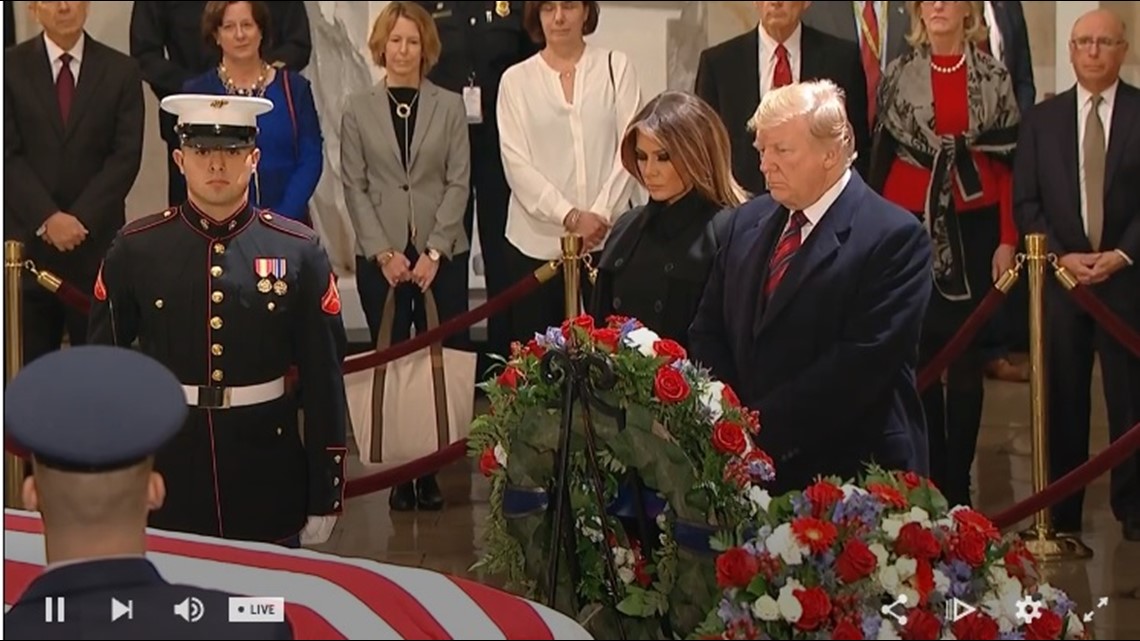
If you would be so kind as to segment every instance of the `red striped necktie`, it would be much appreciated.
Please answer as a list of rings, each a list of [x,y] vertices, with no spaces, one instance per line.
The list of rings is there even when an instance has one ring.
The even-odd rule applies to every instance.
[[[763,293],[766,299],[770,297],[785,275],[793,257],[801,245],[801,230],[808,221],[802,210],[793,212],[769,262],[768,275]]]

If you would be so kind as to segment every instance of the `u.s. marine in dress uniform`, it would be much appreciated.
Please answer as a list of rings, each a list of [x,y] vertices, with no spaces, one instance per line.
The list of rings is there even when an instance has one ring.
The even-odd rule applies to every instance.
[[[171,369],[183,384],[190,411],[185,427],[156,457],[156,469],[165,476],[169,497],[164,507],[151,515],[152,527],[228,538],[294,544],[326,541],[343,506],[346,424],[346,400],[341,364],[347,345],[336,281],[326,253],[309,227],[249,205],[249,183],[258,159],[256,116],[274,107],[267,99],[229,96],[177,95],[163,99],[162,108],[177,115],[181,146],[173,156],[188,182],[188,201],[178,207],[134,221],[120,230],[97,276],[91,312],[90,341],[127,346],[138,340],[139,348]],[[286,391],[286,375],[294,365],[300,378],[296,392]],[[303,409],[303,435],[299,428],[298,409]]]

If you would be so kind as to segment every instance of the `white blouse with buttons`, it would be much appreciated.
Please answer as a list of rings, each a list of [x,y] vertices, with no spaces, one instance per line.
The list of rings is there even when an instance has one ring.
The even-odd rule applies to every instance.
[[[612,220],[645,198],[634,178],[620,165],[619,144],[626,127],[641,107],[641,92],[633,66],[624,53],[587,45],[574,75],[573,104],[566,101],[558,73],[538,54],[508,69],[502,77],[497,102],[497,115],[503,163],[511,193],[506,224],[506,237],[523,255],[540,260],[559,258],[564,219],[573,208],[590,211]]]

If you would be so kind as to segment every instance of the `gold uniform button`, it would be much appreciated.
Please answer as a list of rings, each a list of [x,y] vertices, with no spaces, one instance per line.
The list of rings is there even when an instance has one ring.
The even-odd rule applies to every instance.
[[[335,456],[334,457],[334,462],[339,464],[340,463],[342,458],[341,455],[337,455]]]
[[[339,485],[340,484],[340,480],[339,477],[334,477],[333,482],[334,487]]]
[[[222,370],[216,370],[218,369],[212,371],[211,377],[213,381],[218,382],[222,382],[224,375]]]
[[[214,303],[222,303],[224,299],[224,294],[220,291],[214,291],[211,295],[211,301]]]
[[[216,278],[221,276],[223,274],[223,270],[221,266],[216,266],[211,267],[210,272],[211,275]]]
[[[219,357],[223,355],[224,350],[222,344],[211,344],[211,354],[214,356]]]
[[[273,218],[271,214],[265,213],[267,214],[263,214],[263,219],[267,221],[269,221]]]
[[[283,434],[283,429],[279,427],[275,429],[278,436],[279,436]]]
[[[335,509],[339,508],[340,504],[340,502],[338,501],[334,501],[332,508]]]
[[[270,312],[274,310],[276,306],[274,302],[270,300],[267,304],[267,308]]]
[[[164,303],[163,299],[156,299],[154,302],[154,306],[158,309],[162,309],[164,307]]]
[[[225,246],[220,243],[215,243],[213,246],[213,252],[220,255],[225,253]]]
[[[210,325],[212,329],[216,330],[220,330],[223,326],[223,320],[219,317],[215,316],[210,319]]]
[[[171,217],[169,216],[173,215],[173,210],[167,210],[163,212],[163,217],[166,218]]]

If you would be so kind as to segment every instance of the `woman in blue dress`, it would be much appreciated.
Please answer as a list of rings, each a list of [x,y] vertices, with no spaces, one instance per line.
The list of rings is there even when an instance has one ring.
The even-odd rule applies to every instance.
[[[258,117],[259,131],[257,141],[261,154],[254,180],[251,184],[251,202],[256,206],[311,225],[307,207],[321,176],[323,165],[323,141],[310,82],[297,73],[268,64],[261,55],[269,48],[270,14],[266,1],[211,2],[207,2],[203,14],[203,36],[207,44],[220,49],[221,61],[217,68],[187,81],[183,90],[189,93],[265,97],[274,103],[274,109]]]

